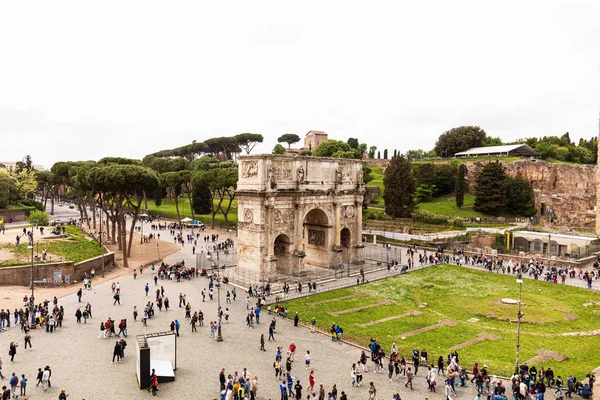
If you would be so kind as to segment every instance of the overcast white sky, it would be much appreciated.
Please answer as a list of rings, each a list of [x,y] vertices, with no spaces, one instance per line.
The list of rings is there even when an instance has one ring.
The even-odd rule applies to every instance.
[[[106,155],[140,158],[149,153],[213,137],[248,132],[264,134],[265,142],[259,150],[269,153],[280,134],[323,130],[339,140],[354,136],[370,145],[403,151],[418,148],[430,149],[441,132],[459,125],[480,125],[488,134],[504,140],[570,132],[572,140],[598,134],[600,58],[600,1],[378,1],[148,1],[0,1],[0,160],[15,161],[28,154],[48,169],[57,160],[98,159]]]

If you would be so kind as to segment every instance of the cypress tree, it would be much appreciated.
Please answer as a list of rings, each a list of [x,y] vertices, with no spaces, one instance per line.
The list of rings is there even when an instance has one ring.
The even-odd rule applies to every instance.
[[[210,190],[207,185],[201,183],[196,185],[192,194],[192,206],[195,214],[211,214],[211,203],[212,199]]]
[[[505,209],[507,200],[506,179],[506,175],[505,168],[497,161],[486,164],[478,175],[477,180],[476,193],[474,209],[485,214],[494,215],[498,215]]]
[[[383,182],[384,186],[384,192],[385,212],[394,217],[410,217],[414,207],[413,199],[415,190],[415,185],[413,177],[413,173],[411,163],[402,155],[393,158],[385,171]]]
[[[464,164],[460,164],[458,168],[456,182],[455,186],[455,190],[456,196],[455,194],[456,207],[461,208],[464,203],[464,195],[467,189],[467,184],[465,178],[467,170],[466,166]]]
[[[387,161],[388,157],[388,150],[386,149],[384,149],[384,159],[386,159]]]

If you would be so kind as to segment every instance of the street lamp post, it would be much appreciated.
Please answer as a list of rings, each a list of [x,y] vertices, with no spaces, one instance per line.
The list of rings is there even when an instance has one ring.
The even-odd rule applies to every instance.
[[[219,263],[219,251],[217,246],[209,243],[206,247],[207,251],[211,251],[217,255],[217,260],[216,265],[213,261],[212,267],[217,269],[217,285],[218,311],[219,323],[218,321],[217,334],[216,341],[220,342],[224,340],[223,339],[221,328],[221,324],[222,325],[220,316],[221,310],[220,300],[221,286],[220,278]]]
[[[515,374],[518,374],[519,368],[519,361],[520,339],[520,332],[521,318],[523,317],[523,313],[521,312],[522,294],[522,286],[523,282],[521,273],[519,273],[516,281],[519,285],[519,291],[518,312],[518,316],[517,323],[518,321],[517,330],[516,356]]]
[[[31,289],[30,306],[31,320],[30,329],[36,329],[36,323],[34,309],[34,251],[33,232],[32,228],[30,239],[29,249],[31,249]]]

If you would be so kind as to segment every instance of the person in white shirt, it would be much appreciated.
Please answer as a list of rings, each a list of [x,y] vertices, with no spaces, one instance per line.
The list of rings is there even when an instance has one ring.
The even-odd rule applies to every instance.
[[[305,368],[307,371],[310,367],[310,362],[311,360],[310,355],[310,351],[307,350],[305,357]]]
[[[445,392],[446,400],[453,400],[452,397],[453,393],[452,388],[449,382],[446,382]]]
[[[42,380],[43,390],[46,391],[48,390],[49,379],[50,375],[50,371],[47,369],[45,369],[42,376]]]

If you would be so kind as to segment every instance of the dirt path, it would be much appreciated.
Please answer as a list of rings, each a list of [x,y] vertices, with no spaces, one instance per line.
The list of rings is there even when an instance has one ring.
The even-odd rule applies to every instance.
[[[374,325],[381,323],[390,321],[407,317],[408,316],[418,316],[423,315],[423,312],[416,310],[408,310],[408,311],[402,314],[385,318],[378,320],[372,321],[368,323],[362,324],[356,324],[357,326],[365,328]]]
[[[337,317],[343,314],[358,312],[367,309],[380,306],[394,305],[396,303],[395,302],[388,300],[384,300],[377,303],[363,306],[351,309],[341,311],[337,312],[329,312],[329,314],[335,317]]]

